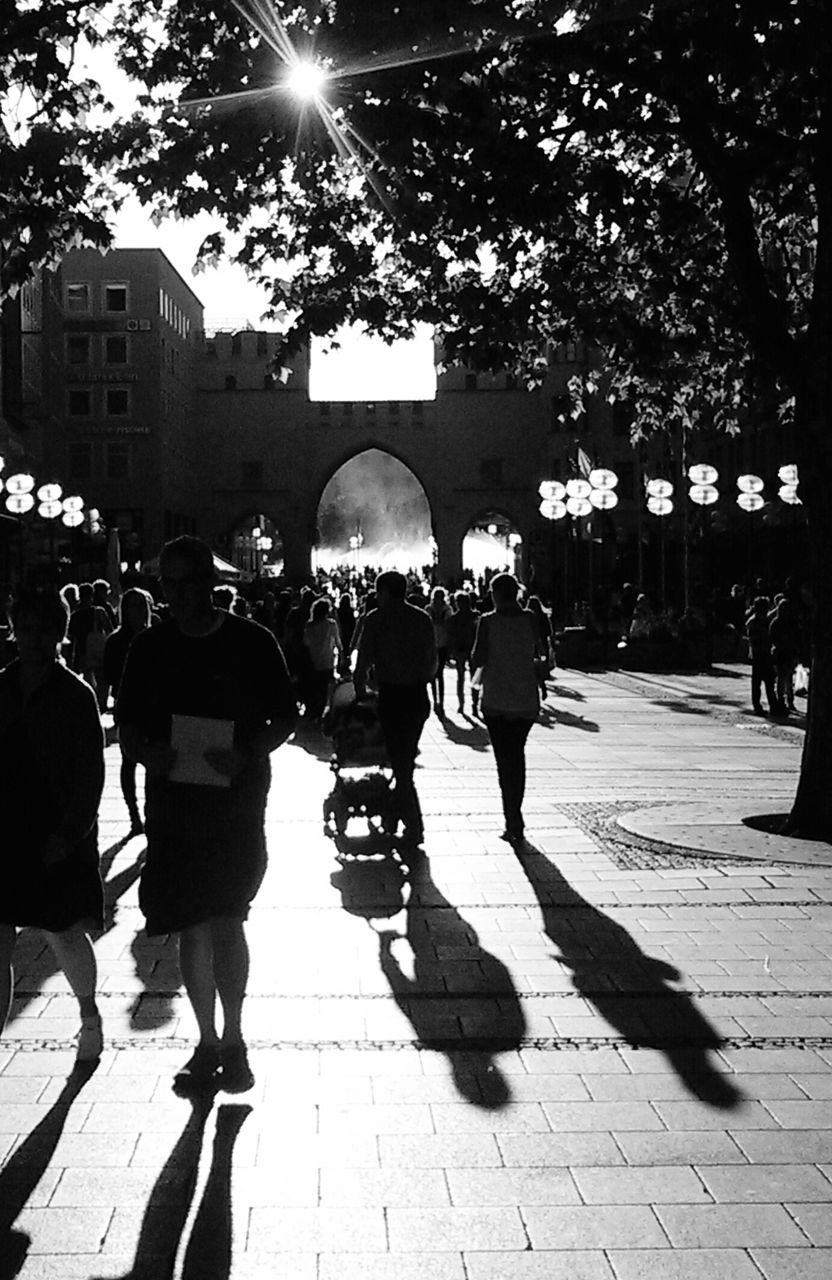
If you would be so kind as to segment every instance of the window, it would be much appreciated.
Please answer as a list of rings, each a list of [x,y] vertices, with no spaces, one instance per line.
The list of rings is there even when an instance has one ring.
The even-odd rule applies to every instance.
[[[376,414],[376,407],[375,403],[367,403],[365,407],[366,415],[369,418],[374,419]]]
[[[125,313],[128,309],[128,287],[126,283],[105,284],[103,293],[104,311],[112,313]]]
[[[329,402],[321,402],[319,405],[319,415],[322,420],[330,420],[331,407]]]
[[[88,442],[74,441],[69,444],[67,460],[69,480],[77,481],[89,480],[92,476],[92,444]]]
[[[424,416],[424,404],[420,400],[412,403],[411,411],[413,419],[421,421]]]
[[[353,413],[353,402],[343,402],[343,413],[345,417],[352,417]]]
[[[77,334],[71,333],[66,335],[66,360],[69,365],[85,365],[90,363],[90,336],[86,334]]]
[[[241,460],[241,487],[246,488],[262,488],[263,482],[263,464],[261,460]]]
[[[242,353],[242,335],[240,332],[233,334],[231,344],[231,352],[232,356],[240,356]]]
[[[225,391],[235,391],[237,388],[237,380],[235,375],[225,375]]]
[[[490,487],[500,487],[503,483],[503,460],[499,458],[494,458],[490,459],[483,459],[480,464],[480,478],[483,485]]]
[[[127,480],[130,476],[130,444],[122,441],[107,441],[105,448],[105,458],[106,478],[110,480]]]
[[[122,387],[106,387],[105,392],[105,414],[110,417],[121,417],[128,416],[130,412],[130,393],[128,388]]]
[[[388,405],[388,413],[391,418],[398,418],[400,414],[400,403],[397,401],[390,401]]]
[[[126,335],[105,335],[104,340],[104,363],[109,366],[118,365],[126,365],[128,361],[128,340]]]
[[[75,282],[66,284],[66,311],[75,314],[84,314],[90,312],[90,285],[85,282]]]
[[[92,394],[90,388],[69,388],[67,394],[67,412],[70,417],[90,417],[92,410]]]
[[[264,356],[268,354],[268,349],[267,334],[264,332],[258,332],[256,336],[256,352],[258,356]]]
[[[466,391],[473,391],[477,390],[478,384],[477,374],[473,373],[465,373],[464,387]]]

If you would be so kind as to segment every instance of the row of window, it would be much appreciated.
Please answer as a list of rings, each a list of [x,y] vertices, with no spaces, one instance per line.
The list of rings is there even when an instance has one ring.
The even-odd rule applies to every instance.
[[[133,466],[132,442],[119,440],[104,440],[102,441],[72,441],[68,443],[67,466],[68,480],[80,482],[101,479],[113,481],[127,481],[131,479]]]
[[[335,415],[348,418],[353,417],[358,406],[355,402],[334,402],[320,401],[318,405],[320,419],[328,419]],[[382,402],[388,417],[395,419],[401,416],[401,402],[395,401]],[[410,414],[413,419],[420,419],[424,417],[424,401],[412,401],[410,405]],[[365,403],[360,406],[364,413],[365,417],[372,418],[377,415],[378,404],[372,403]]]
[[[92,314],[93,306],[93,285],[87,281],[74,281],[65,283],[64,294],[64,307],[67,314],[80,315]],[[126,314],[129,309],[129,282],[103,282],[100,287],[100,310],[106,314]]]
[[[168,293],[163,288],[159,288],[158,299],[159,315],[174,328],[181,338],[185,340],[190,336],[191,328],[190,320],[182,309]]]
[[[94,353],[98,347],[102,364],[109,367],[121,367],[130,364],[130,340],[126,334],[104,334],[99,339],[88,333],[66,333],[65,338],[66,363],[72,366],[91,365]]]
[[[92,417],[95,409],[100,410],[105,417],[116,418],[130,417],[132,409],[131,388],[120,386],[106,386],[98,388],[82,387],[68,387],[66,393],[66,408],[67,416],[74,419]],[[96,404],[97,393],[102,394],[100,404]]]

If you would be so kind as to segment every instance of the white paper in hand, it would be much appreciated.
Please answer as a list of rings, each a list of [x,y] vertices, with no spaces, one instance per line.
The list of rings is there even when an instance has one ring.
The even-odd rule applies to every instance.
[[[230,778],[214,769],[204,757],[204,751],[214,749],[228,749],[233,746],[234,722],[229,720],[181,715],[173,715],[171,721],[171,746],[178,750],[176,761],[169,775],[169,781],[218,787],[230,787]]]

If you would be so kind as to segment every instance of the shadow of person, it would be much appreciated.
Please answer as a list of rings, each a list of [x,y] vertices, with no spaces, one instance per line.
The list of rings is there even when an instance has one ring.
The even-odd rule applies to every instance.
[[[425,1048],[442,1052],[448,1059],[458,1092],[474,1105],[495,1111],[512,1100],[508,1082],[494,1060],[495,1054],[519,1048],[526,1029],[525,1016],[508,968],[481,946],[475,929],[444,896],[432,880],[427,856],[412,859],[409,874],[409,895],[406,904],[404,934],[387,929],[379,934],[379,963],[399,1007],[411,1023],[417,1040]]]
[[[578,691],[567,686],[564,686],[557,683],[548,683],[548,693],[556,697],[580,701],[585,701],[585,695]]]
[[[549,704],[545,704],[541,707],[540,719],[543,724],[558,724],[592,733],[600,733],[600,728],[599,724],[582,716],[578,716]]]
[[[67,1078],[58,1097],[43,1118],[12,1154],[0,1170],[0,1280],[12,1280],[19,1275],[26,1261],[31,1241],[27,1233],[14,1229],[13,1224],[26,1207],[34,1191],[46,1171],[62,1134],[73,1103],[98,1066],[98,1062],[79,1064]]]
[[[218,1108],[210,1169],[184,1257],[180,1280],[229,1280],[232,1266],[233,1226],[231,1184],[233,1149],[241,1128],[253,1108],[247,1104],[223,1104]]]
[[[680,980],[680,974],[670,964],[646,954],[621,925],[584,899],[544,854],[527,843],[517,849],[517,857],[538,900],[543,917],[545,931],[559,952],[558,958],[571,970],[574,987],[632,1047],[657,1049],[663,1053],[692,1095],[715,1107],[728,1110],[738,1106],[743,1096],[724,1072],[717,1071],[708,1055],[722,1044],[721,1037],[688,994],[669,984]]]
[[[340,895],[343,909],[349,913],[370,920],[389,919],[399,914],[404,908],[405,871],[401,863],[390,855],[389,841],[386,851],[370,838],[365,841],[340,837],[336,840],[339,848],[340,867],[330,876],[330,882]]]
[[[144,1211],[132,1267],[122,1280],[173,1280],[177,1258],[195,1194],[204,1133],[214,1102],[213,1093],[202,1093],[189,1099],[191,1111],[183,1129],[156,1179]],[[105,1280],[102,1276],[91,1280]]]
[[[476,751],[485,751],[489,749],[490,741],[486,728],[479,722],[465,715],[467,727],[463,727],[445,716],[442,720],[443,731],[448,739],[455,744],[468,747]]]

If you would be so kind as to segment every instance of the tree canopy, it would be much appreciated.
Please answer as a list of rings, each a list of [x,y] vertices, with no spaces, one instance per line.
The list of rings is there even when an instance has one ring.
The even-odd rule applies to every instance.
[[[613,393],[632,401],[645,431],[678,414],[737,430],[755,413],[776,414],[789,401],[812,333],[820,182],[826,182],[820,133],[830,36],[827,5],[809,0],[602,0],[576,5],[515,0],[415,3],[354,0],[270,8],[249,0],[202,4],[184,0],[138,0],[124,5],[116,29],[124,68],[148,85],[143,111],[117,139],[122,176],[162,213],[214,212],[224,228],[242,235],[235,256],[271,293],[274,311],[292,316],[289,348],[351,320],[393,338],[422,320],[436,325],[448,356],[481,368],[511,367],[534,378],[550,343],[585,336],[601,345],[613,374]],[[303,103],[284,87],[287,58],[317,59],[329,74],[319,97]],[[226,246],[223,229],[202,245],[209,262]]]

